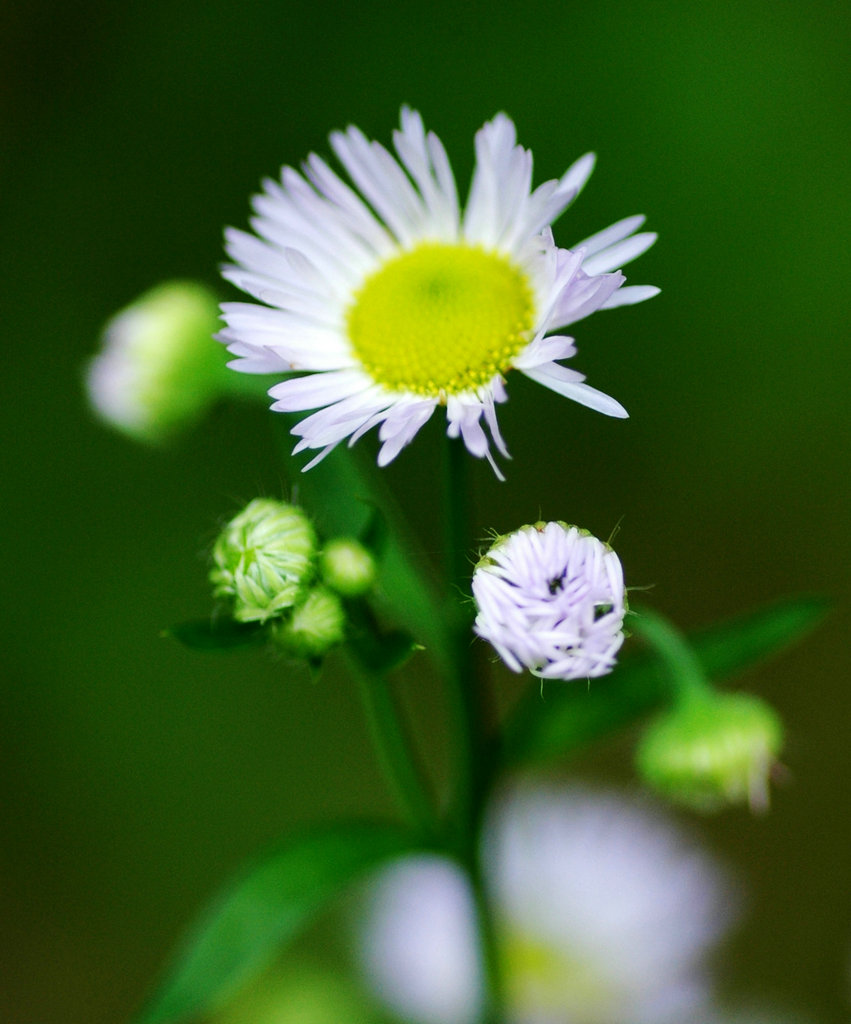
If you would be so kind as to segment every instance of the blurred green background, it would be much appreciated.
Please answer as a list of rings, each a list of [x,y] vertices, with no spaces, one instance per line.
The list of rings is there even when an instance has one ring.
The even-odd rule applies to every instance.
[[[257,493],[280,494],[297,480],[279,458],[271,415],[261,407],[221,407],[199,430],[167,452],[137,448],[94,423],[82,396],[80,375],[106,317],[167,276],[200,277],[216,286],[223,225],[247,223],[248,197],[263,176],[326,146],[327,131],[353,122],[387,144],[402,101],[418,107],[449,150],[463,190],[472,166],[472,132],[503,108],[535,154],[537,182],[557,175],[588,148],[599,152],[598,168],[580,200],[556,227],[556,241],[566,246],[623,216],[644,211],[661,241],[626,271],[631,282],[659,284],[664,294],[644,306],[604,313],[576,326],[577,368],[630,409],[631,420],[611,421],[515,378],[500,419],[514,458],[501,485],[483,464],[475,472],[477,527],[504,530],[539,517],[568,519],[605,536],[623,518],[618,544],[630,584],[655,584],[650,600],[688,628],[796,591],[828,593],[838,609],[816,636],[742,681],[777,705],[788,724],[791,781],[762,821],[741,812],[694,824],[708,845],[737,869],[750,891],[750,911],[722,961],[729,990],[779,998],[832,1023],[848,1020],[847,963],[851,944],[848,771],[849,369],[847,342],[849,7],[838,3],[515,3],[306,3],[30,0],[4,9],[0,59],[2,286],[7,363],[2,376],[5,546],[0,927],[0,1018],[13,1024],[124,1020],[141,999],[179,932],[205,898],[246,856],[297,823],[391,810],[372,757],[353,687],[333,664],[317,686],[262,654],[203,657],[157,637],[161,626],[208,612],[204,554],[221,519]],[[440,432],[436,419],[387,473],[431,553],[440,554],[431,505]],[[440,704],[425,673],[406,688],[422,743],[439,773],[443,746]],[[586,775],[629,781],[630,742],[620,738],[578,765]]]

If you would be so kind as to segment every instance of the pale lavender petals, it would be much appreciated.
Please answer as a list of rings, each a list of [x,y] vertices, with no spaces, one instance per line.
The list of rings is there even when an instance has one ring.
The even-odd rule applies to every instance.
[[[623,219],[611,225],[607,228],[572,246],[574,250],[581,248],[585,250],[587,256],[592,255],[630,236],[644,223],[646,218],[642,215],[635,215]]]
[[[270,388],[268,394],[276,400],[272,408],[276,411],[300,411],[330,406],[353,394],[361,391],[371,386],[371,381],[359,370],[345,370],[320,374],[311,374],[282,382]]]
[[[589,315],[602,307],[609,298],[623,283],[625,279],[623,275],[618,273],[594,277],[588,276],[583,272],[572,280],[571,287],[561,294],[555,303],[548,319],[548,329],[563,328]]]
[[[619,269],[639,256],[654,244],[658,236],[653,232],[642,232],[625,239],[595,253],[584,261],[583,268],[586,273],[593,276],[608,273],[614,270]]]
[[[402,130],[394,132],[394,146],[405,167],[413,178],[424,200],[434,227],[436,238],[452,241],[457,240],[460,218],[456,186],[449,162],[441,143],[433,133],[426,135],[421,116],[408,108],[403,108],[401,118]]]
[[[616,308],[620,306],[637,304],[660,294],[660,288],[653,286],[624,286],[615,291],[600,308],[605,309]]]
[[[498,540],[476,566],[472,582],[473,596],[478,610],[473,631],[495,647],[513,671],[524,667],[539,678],[575,679],[596,677],[610,672],[624,637],[622,625],[626,609],[622,571],[616,553],[588,533],[556,521],[526,526]],[[618,563],[616,572],[607,564],[613,561]]]
[[[379,431],[379,438],[383,443],[378,455],[378,466],[383,467],[396,457],[403,447],[409,444],[421,427],[428,421],[435,409],[435,402],[413,401],[408,404],[398,405],[390,410]]]
[[[554,363],[522,370],[526,376],[561,395],[606,415],[617,418],[628,418],[628,413],[619,402],[602,392],[582,382],[584,379],[583,375]]]
[[[575,354],[576,350],[573,338],[559,335],[546,335],[535,339],[514,361],[513,365],[516,369],[524,371],[557,360],[568,358]]]
[[[559,181],[559,193],[566,196],[570,195],[569,203],[581,192],[591,175],[596,161],[596,154],[589,152],[576,160],[568,169]]]

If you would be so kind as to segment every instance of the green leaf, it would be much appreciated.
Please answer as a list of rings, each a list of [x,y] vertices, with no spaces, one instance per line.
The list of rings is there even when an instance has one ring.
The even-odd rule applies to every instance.
[[[350,644],[364,668],[377,675],[384,676],[401,667],[413,653],[424,648],[413,640],[408,633],[398,630],[392,630],[375,637],[362,634],[350,639]]]
[[[136,1019],[136,1024],[162,1024],[200,1015],[228,998],[243,984],[265,968],[306,923],[359,876],[384,861],[414,848],[410,834],[389,826],[356,823],[340,824],[304,834],[265,856],[219,895],[189,934],[172,967],[151,1000]]]
[[[356,599],[345,603],[349,627],[348,646],[363,670],[376,675],[386,675],[403,665],[413,653],[423,648],[405,630],[383,630],[377,622],[368,603],[363,600]]]
[[[613,731],[662,706],[670,694],[669,677],[661,661],[654,655],[643,653],[629,656],[607,677],[590,681],[587,687],[579,683],[545,682],[543,692],[536,686],[522,699],[506,725],[500,762],[502,767],[553,760]],[[788,599],[692,634],[688,637],[704,670],[714,682],[741,671],[804,636],[823,618],[830,606],[827,601],[812,596]]]
[[[227,617],[217,617],[181,623],[163,631],[162,636],[173,637],[191,649],[206,651],[221,651],[259,645],[265,641],[265,627],[257,622],[241,623]]]

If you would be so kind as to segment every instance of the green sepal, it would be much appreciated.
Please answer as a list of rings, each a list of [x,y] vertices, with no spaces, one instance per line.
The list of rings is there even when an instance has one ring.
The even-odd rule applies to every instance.
[[[263,624],[256,622],[238,622],[227,616],[218,617],[190,621],[178,624],[162,631],[162,636],[173,638],[192,649],[202,651],[224,651],[260,645],[266,641],[266,629]]]
[[[502,768],[553,760],[610,733],[663,706],[673,696],[669,675],[659,656],[643,653],[626,657],[609,676],[591,681],[588,687],[578,683],[546,682],[543,692],[537,684],[522,699],[506,725],[499,762]],[[824,617],[831,605],[825,599],[807,596],[787,599],[692,634],[688,638],[708,678],[717,681],[741,671],[804,636]]]
[[[416,848],[411,833],[390,826],[366,823],[347,823],[317,829],[293,838],[255,863],[218,895],[188,934],[157,991],[135,1019],[135,1024],[163,1024],[203,1015],[228,999],[244,984],[261,972],[310,920],[359,877],[385,861]]]

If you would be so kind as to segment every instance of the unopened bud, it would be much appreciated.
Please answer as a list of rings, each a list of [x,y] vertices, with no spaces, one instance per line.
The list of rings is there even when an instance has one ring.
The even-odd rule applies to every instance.
[[[321,658],[333,647],[341,643],[345,635],[346,618],[341,600],[334,592],[325,587],[319,586],[310,590],[304,599],[292,609],[292,613],[274,624],[272,632],[273,642],[285,653],[296,658],[312,659]]]
[[[104,330],[102,351],[89,364],[86,381],[89,398],[97,414],[112,426],[137,440],[160,443],[193,423],[217,396],[226,374],[225,355],[213,337],[220,325],[216,299],[203,285],[188,281],[165,282],[150,290],[111,319]]]
[[[320,572],[325,583],[343,597],[351,598],[363,595],[373,586],[376,574],[376,565],[373,556],[365,546],[355,539],[341,537],[331,540],[324,548],[320,556]]]
[[[492,644],[502,659],[516,673],[525,668],[540,678],[569,680],[597,677],[611,672],[624,639],[623,622],[627,607],[621,561],[612,549],[585,530],[558,521],[524,526],[512,533],[498,537],[486,555],[480,559],[473,574],[472,589],[477,609],[474,631]]]
[[[214,566],[210,573],[215,595],[233,600],[233,617],[242,622],[265,621],[294,606],[314,577],[317,540],[312,523],[300,508],[274,499],[259,498],[253,500],[224,527],[213,548]]]
[[[747,802],[754,812],[768,807],[768,784],[782,747],[783,729],[779,717],[767,704],[750,694],[714,694],[685,701],[668,712],[650,726],[640,742],[637,754],[638,769],[648,783],[669,799],[699,810],[715,810],[727,805]]]

